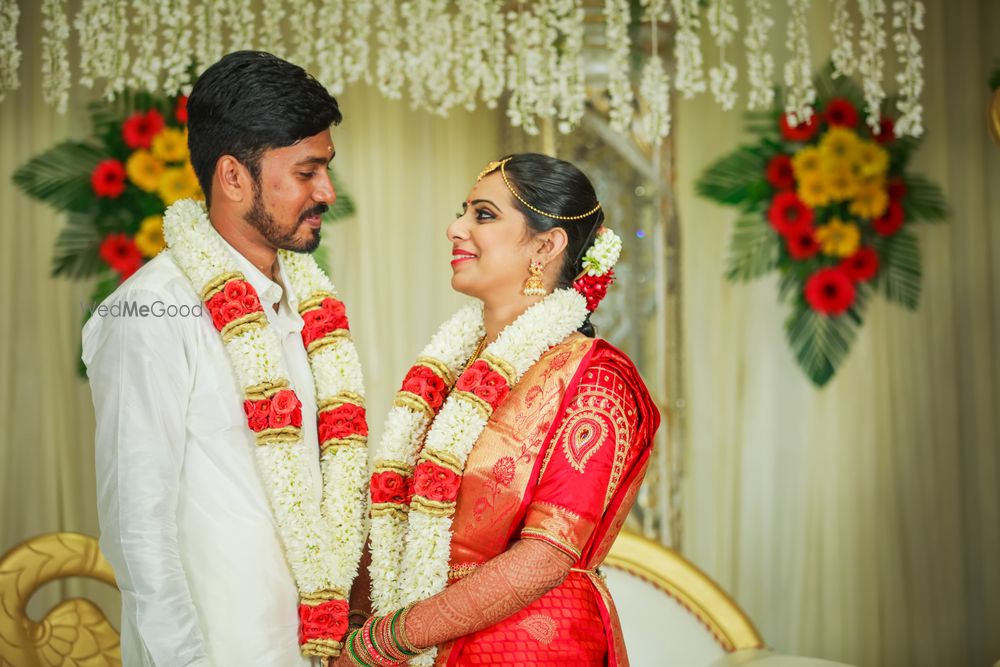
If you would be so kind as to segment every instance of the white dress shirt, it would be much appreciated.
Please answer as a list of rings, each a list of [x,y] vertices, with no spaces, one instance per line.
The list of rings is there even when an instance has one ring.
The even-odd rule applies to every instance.
[[[121,648],[124,666],[188,667],[278,667],[310,665],[298,650],[297,593],[254,456],[255,442],[243,412],[243,395],[207,308],[200,316],[183,315],[199,303],[198,294],[166,250],[144,266],[103,302],[108,311],[94,313],[83,330],[83,358],[88,370],[96,416],[96,459],[101,549],[113,567],[122,596]],[[272,330],[280,337],[286,368],[302,406],[304,445],[318,452],[313,474],[318,495],[321,491],[314,384],[300,334],[303,324],[293,298],[230,247],[236,264],[257,291]],[[147,316],[121,313],[128,305],[150,307]]]

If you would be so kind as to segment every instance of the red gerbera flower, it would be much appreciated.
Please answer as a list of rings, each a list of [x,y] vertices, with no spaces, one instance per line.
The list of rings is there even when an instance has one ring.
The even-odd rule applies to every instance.
[[[125,280],[142,266],[142,255],[132,238],[123,233],[111,233],[103,240],[99,248],[99,255],[111,268],[120,274],[121,280]]]
[[[816,255],[820,249],[820,243],[816,240],[813,227],[809,227],[798,229],[786,235],[786,247],[790,256],[797,260],[803,260],[808,259]]]
[[[769,183],[777,190],[792,190],[795,186],[795,182],[794,171],[792,167],[790,156],[783,154],[778,154],[771,158],[767,166],[766,176]]]
[[[813,210],[804,204],[794,192],[780,192],[773,199],[768,214],[769,221],[773,228],[781,234],[786,236],[812,226],[814,215]]]
[[[856,294],[856,289],[847,274],[838,268],[824,268],[817,271],[807,280],[804,290],[804,295],[808,303],[815,311],[832,316],[838,316],[845,312],[854,301]]]
[[[839,267],[849,278],[855,282],[864,282],[873,278],[877,273],[879,266],[879,259],[875,250],[870,247],[863,246],[857,250],[854,254],[846,258],[840,263]]]
[[[815,113],[811,116],[809,120],[796,126],[790,125],[787,114],[783,113],[780,116],[779,124],[782,135],[786,140],[798,142],[805,142],[811,139],[816,133],[819,128],[819,119]]]
[[[187,105],[188,101],[188,97],[184,95],[181,95],[177,98],[174,112],[176,120],[185,125],[188,121]]]
[[[900,201],[905,197],[907,190],[905,182],[901,179],[895,178],[889,180],[887,190],[889,197],[892,201]]]
[[[889,117],[882,116],[879,124],[880,130],[878,134],[873,136],[875,141],[880,144],[884,144],[889,143],[895,139],[894,128],[894,121]]]
[[[858,112],[852,103],[846,99],[837,97],[830,100],[826,106],[824,112],[824,119],[828,125],[853,128],[856,127],[858,120]]]
[[[122,134],[126,144],[130,149],[150,148],[153,138],[164,128],[164,118],[156,109],[151,109],[146,112],[135,112],[126,119],[122,127]]]
[[[126,174],[124,166],[121,162],[115,159],[105,159],[97,164],[91,175],[91,183],[94,193],[100,197],[117,198],[125,191]]]
[[[894,234],[901,228],[904,223],[904,212],[900,203],[895,200],[891,200],[888,208],[885,214],[880,218],[874,220],[872,224],[875,232],[883,236],[890,236]]]

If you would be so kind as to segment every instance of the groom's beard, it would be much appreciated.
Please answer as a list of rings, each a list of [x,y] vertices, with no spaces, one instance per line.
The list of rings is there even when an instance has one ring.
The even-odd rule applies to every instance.
[[[303,240],[296,237],[306,218],[315,215],[323,215],[330,208],[326,204],[320,203],[301,214],[296,224],[288,230],[281,230],[274,218],[266,209],[263,200],[261,189],[255,183],[254,192],[254,197],[251,208],[244,216],[244,220],[258,231],[274,248],[303,253],[311,253],[320,245],[320,230],[311,230],[310,236]]]

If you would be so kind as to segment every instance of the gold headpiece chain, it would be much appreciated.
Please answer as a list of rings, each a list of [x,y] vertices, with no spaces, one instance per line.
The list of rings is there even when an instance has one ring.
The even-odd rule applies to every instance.
[[[510,182],[505,172],[504,166],[512,158],[508,158],[502,161],[494,161],[490,162],[477,178],[477,182],[490,173],[499,168],[502,177],[505,184],[513,195],[525,206],[532,211],[541,215],[555,219],[572,221],[585,218],[595,213],[601,208],[600,202],[591,210],[583,214],[571,216],[564,216],[548,213],[537,208],[526,201],[515,189]]]

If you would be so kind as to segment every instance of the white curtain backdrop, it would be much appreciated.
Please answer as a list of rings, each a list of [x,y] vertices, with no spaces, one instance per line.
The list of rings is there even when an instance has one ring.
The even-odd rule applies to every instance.
[[[749,285],[727,283],[721,276],[733,211],[695,197],[693,183],[707,165],[745,140],[740,116],[721,112],[706,98],[678,104],[676,129],[678,194],[683,233],[683,262],[687,448],[684,553],[714,576],[746,607],[767,641],[781,651],[820,656],[866,666],[989,666],[1000,657],[1000,423],[1000,354],[996,351],[1000,320],[1000,149],[990,143],[985,126],[989,71],[1000,62],[1000,5],[993,0],[929,1],[925,35],[927,138],[912,167],[944,187],[952,210],[949,225],[925,226],[918,232],[924,265],[923,294],[917,313],[875,300],[847,363],[824,390],[814,390],[797,367],[783,337],[785,310],[777,304],[775,279]],[[829,52],[828,18],[821,12],[810,19],[815,55]],[[782,6],[775,30],[781,35],[788,11]]]

